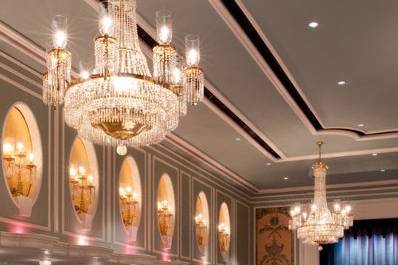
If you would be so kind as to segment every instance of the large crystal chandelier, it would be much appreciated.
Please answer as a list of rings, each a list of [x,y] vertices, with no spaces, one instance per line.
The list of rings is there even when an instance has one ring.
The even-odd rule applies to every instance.
[[[48,51],[47,60],[48,73],[44,76],[43,99],[46,104],[55,107],[64,103],[64,113],[66,123],[77,130],[79,135],[95,143],[117,145],[121,151],[126,150],[125,145],[141,146],[160,142],[169,132],[174,130],[178,125],[180,117],[187,114],[187,104],[195,105],[202,100],[204,91],[204,75],[202,70],[199,66],[200,56],[200,45],[199,38],[195,35],[190,35],[185,38],[186,52],[186,58],[185,63],[180,59],[175,48],[171,46],[172,34],[172,20],[171,13],[167,11],[158,11],[156,15],[157,37],[159,45],[153,49],[153,76],[150,71],[145,57],[140,49],[137,31],[136,12],[136,0],[109,0],[106,11],[102,12],[100,19],[100,34],[95,40],[95,62],[93,71],[82,71],[78,79],[71,80],[71,53],[66,50],[67,36],[66,19],[58,15],[53,23],[54,29],[53,48]]]
[[[291,209],[290,214],[292,218],[290,222],[289,228],[297,231],[297,237],[307,244],[317,245],[320,251],[322,249],[321,244],[331,244],[336,242],[344,236],[344,230],[353,225],[353,217],[351,214],[351,205],[346,205],[342,206],[339,202],[334,203],[333,211],[330,211],[327,203],[326,192],[326,173],[328,168],[321,158],[321,150],[322,142],[318,142],[319,152],[319,157],[318,161],[314,163],[312,167],[315,180],[314,194],[314,198],[313,202],[309,208],[309,213],[298,205],[295,206]]]

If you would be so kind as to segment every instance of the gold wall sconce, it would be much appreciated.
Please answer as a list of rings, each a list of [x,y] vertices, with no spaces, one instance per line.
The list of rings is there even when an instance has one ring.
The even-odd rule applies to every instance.
[[[157,203],[157,214],[159,227],[160,235],[162,241],[165,249],[167,249],[171,248],[172,236],[173,229],[174,225],[174,215],[168,201],[167,200],[163,200]]]
[[[124,188],[123,187],[119,188],[119,198],[121,210],[122,220],[126,229],[129,241],[136,241],[138,225],[139,211],[139,203],[138,196],[137,192],[133,192],[132,187],[128,186]]]
[[[195,233],[196,243],[198,254],[202,257],[206,257],[208,253],[207,249],[209,242],[209,207],[207,199],[205,192],[200,191],[197,196],[196,200],[194,224],[195,226]]]
[[[24,143],[14,139],[6,139],[3,145],[3,151],[2,155],[4,170],[6,177],[8,186],[12,196],[16,199],[20,209],[19,216],[30,217],[31,215],[31,209],[33,205],[33,201],[30,197],[33,184],[37,176],[36,169],[35,158],[33,153],[28,151]]]
[[[230,237],[230,233],[229,229],[224,223],[220,223],[218,226],[218,234],[220,251],[223,255],[224,257],[224,253],[228,253],[229,251]]]
[[[217,226],[218,233],[218,237],[219,249],[220,253],[226,263],[229,261],[230,246],[231,238],[231,233],[230,216],[228,206],[225,202],[223,202],[220,207],[219,215],[218,228]]]
[[[72,200],[73,206],[83,225],[84,229],[91,229],[91,224],[92,218],[91,207],[94,201],[95,197],[95,191],[94,178],[86,172],[86,167],[79,165],[77,166],[71,166],[69,172],[69,180]]]
[[[199,250],[202,255],[204,254],[207,246],[208,228],[208,222],[204,217],[202,214],[199,214],[195,216],[195,230],[196,234],[197,244]]]

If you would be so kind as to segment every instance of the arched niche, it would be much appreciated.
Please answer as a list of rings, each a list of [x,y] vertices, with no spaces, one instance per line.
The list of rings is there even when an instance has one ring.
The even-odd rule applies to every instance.
[[[25,217],[30,217],[32,208],[37,198],[40,191],[42,180],[42,148],[40,132],[34,115],[28,106],[20,101],[11,106],[4,120],[2,136],[2,159],[3,175],[6,179],[7,189],[12,200],[19,210],[19,215]]]
[[[228,205],[224,202],[223,202],[220,207],[219,213],[218,226],[218,235],[219,249],[222,256],[225,262],[226,261],[227,262],[229,258],[230,246],[231,234],[231,230],[230,215]]]
[[[197,246],[199,251],[202,256],[206,255],[208,247],[209,239],[209,208],[207,198],[204,192],[202,190],[198,195],[196,199],[195,208],[195,235]]]
[[[120,169],[119,178],[119,196],[120,212],[123,224],[129,241],[135,242],[137,237],[137,233],[141,218],[142,200],[142,196],[141,183],[139,171],[137,165],[135,161],[131,156],[127,156],[124,160]]]
[[[157,213],[158,227],[162,243],[164,249],[170,249],[172,244],[175,222],[175,196],[173,186],[170,178],[168,174],[163,174],[159,181],[157,193]]]
[[[69,161],[69,188],[75,215],[84,230],[90,230],[93,217],[95,214],[97,208],[99,189],[99,181],[98,164],[94,147],[92,143],[77,136],[72,144]]]

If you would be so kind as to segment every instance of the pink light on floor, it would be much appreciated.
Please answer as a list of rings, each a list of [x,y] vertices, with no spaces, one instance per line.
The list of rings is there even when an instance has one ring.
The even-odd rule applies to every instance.
[[[79,235],[78,237],[77,235],[76,244],[81,246],[85,246],[89,245],[89,242],[87,237],[83,235]]]
[[[162,253],[161,252],[161,257],[162,261],[171,262],[170,252],[169,254],[170,249],[164,249]]]
[[[136,248],[132,245],[125,245],[125,246],[124,250],[125,254],[129,255],[133,255],[137,254]]]
[[[26,226],[20,223],[16,222],[15,222],[11,224],[9,230],[12,233],[20,234],[24,234],[28,232],[28,230]]]

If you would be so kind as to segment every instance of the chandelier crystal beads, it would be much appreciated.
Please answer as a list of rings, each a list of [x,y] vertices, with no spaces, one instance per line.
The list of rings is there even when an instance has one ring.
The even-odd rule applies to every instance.
[[[46,104],[54,107],[64,104],[65,123],[77,130],[79,135],[95,143],[123,146],[128,145],[139,146],[157,143],[163,140],[167,134],[177,128],[180,118],[187,114],[187,104],[195,105],[202,100],[204,88],[204,75],[202,70],[199,66],[200,59],[199,38],[190,36],[186,37],[186,63],[182,63],[175,48],[171,46],[172,36],[172,20],[171,13],[167,11],[156,12],[157,40],[159,44],[153,50],[153,76],[150,71],[145,57],[140,48],[137,31],[136,10],[136,0],[109,0],[107,11],[100,18],[100,35],[95,40],[95,66],[91,73],[85,72],[76,80],[71,80],[71,53],[66,50],[67,36],[66,19],[56,18],[53,42],[54,47],[48,51],[47,58],[48,73],[43,78],[43,99]]]
[[[353,225],[353,217],[351,214],[351,206],[347,205],[343,206],[337,202],[335,203],[332,212],[328,207],[326,195],[326,175],[328,167],[321,159],[321,150],[322,142],[318,142],[319,150],[319,160],[313,164],[312,169],[313,169],[315,185],[314,188],[314,197],[313,204],[309,207],[309,211],[302,210],[300,206],[296,205],[290,210],[291,220],[289,226],[290,229],[297,231],[297,237],[307,244],[317,245],[320,251],[322,249],[321,244],[330,244],[335,243],[344,236],[344,230]]]

